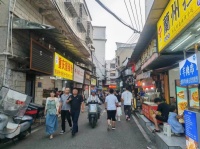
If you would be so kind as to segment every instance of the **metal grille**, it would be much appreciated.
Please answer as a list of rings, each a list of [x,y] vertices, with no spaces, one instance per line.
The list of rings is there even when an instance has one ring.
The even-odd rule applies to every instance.
[[[32,40],[31,54],[31,58],[30,69],[41,72],[47,74],[52,74],[53,70],[53,52],[47,49],[36,42]]]

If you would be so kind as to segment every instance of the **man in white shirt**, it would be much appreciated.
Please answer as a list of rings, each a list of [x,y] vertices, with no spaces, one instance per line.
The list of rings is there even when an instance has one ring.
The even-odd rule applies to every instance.
[[[131,106],[133,101],[133,97],[132,94],[128,89],[128,87],[126,87],[126,92],[125,90],[122,94],[122,97],[121,97],[124,104],[124,110],[126,118],[126,120],[130,121],[131,111]]]
[[[112,89],[110,89],[110,94],[106,97],[105,102],[105,108],[107,111],[107,115],[108,129],[107,128],[108,132],[112,126],[113,131],[114,130],[116,129],[115,126],[116,117],[115,119],[116,115],[116,112],[118,101],[117,97],[114,95],[114,90]],[[111,123],[112,121],[112,125]]]

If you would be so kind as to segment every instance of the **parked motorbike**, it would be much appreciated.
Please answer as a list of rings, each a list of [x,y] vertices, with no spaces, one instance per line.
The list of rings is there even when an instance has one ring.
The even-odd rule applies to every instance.
[[[98,105],[99,107],[99,103],[94,101],[90,102],[88,104],[88,116],[89,122],[92,128],[94,128],[96,126],[97,122],[100,117],[100,111]]]
[[[5,87],[2,87],[0,91],[0,140],[1,142],[5,142],[11,140],[15,141],[14,140],[15,138],[22,139],[29,133],[31,133],[31,126],[33,121],[32,117],[24,115],[31,100],[31,97],[26,95],[10,89]]]

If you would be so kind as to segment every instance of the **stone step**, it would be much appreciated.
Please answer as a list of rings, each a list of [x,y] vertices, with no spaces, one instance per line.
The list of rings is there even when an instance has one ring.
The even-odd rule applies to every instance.
[[[158,149],[185,149],[186,147],[186,142],[185,137],[178,137],[174,136],[168,137],[167,136],[163,134],[163,125],[159,125],[159,127],[161,131],[160,133],[152,133],[152,132],[155,128],[154,124],[143,115],[142,116],[139,112],[135,112],[135,113],[138,118],[141,125],[147,133],[152,141],[155,142],[156,142]]]

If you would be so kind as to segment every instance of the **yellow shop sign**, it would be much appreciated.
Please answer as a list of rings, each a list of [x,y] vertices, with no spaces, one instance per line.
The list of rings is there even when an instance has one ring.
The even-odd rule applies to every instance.
[[[57,53],[55,53],[54,64],[54,76],[59,77],[70,80],[73,80],[73,71],[74,71],[73,67],[73,63],[68,60]]]
[[[158,22],[157,25],[158,46],[158,51],[161,52],[176,36],[178,34],[197,16],[200,12],[200,0],[170,0],[170,1],[161,17]]]

